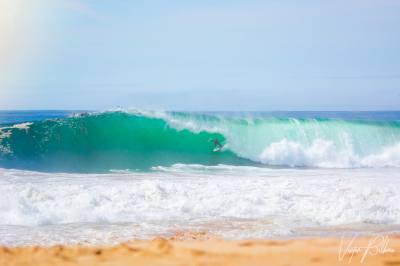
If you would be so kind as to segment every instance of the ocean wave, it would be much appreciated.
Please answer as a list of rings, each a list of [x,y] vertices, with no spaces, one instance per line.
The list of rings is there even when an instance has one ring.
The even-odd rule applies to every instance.
[[[370,167],[400,167],[400,121],[353,121],[333,119],[303,119],[263,117],[239,117],[207,114],[176,112],[119,111],[75,115],[67,118],[47,120],[4,127],[0,129],[0,166],[17,168],[52,171],[91,172],[132,169],[148,170],[158,166],[169,166],[173,164],[190,164],[213,165],[223,164],[238,165],[259,165],[291,167],[349,168]],[[220,152],[214,152],[213,139],[217,139],[225,146]]]

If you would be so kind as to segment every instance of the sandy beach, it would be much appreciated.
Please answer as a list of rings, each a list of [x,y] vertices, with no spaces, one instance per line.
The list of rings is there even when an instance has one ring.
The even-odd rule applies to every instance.
[[[76,246],[58,246],[50,247],[0,248],[0,265],[119,265],[390,265],[400,265],[400,236],[392,236],[365,237],[353,239],[313,239],[291,240],[258,240],[224,241],[201,234],[181,234],[169,239],[156,239],[149,241],[133,241],[115,246],[92,247]]]

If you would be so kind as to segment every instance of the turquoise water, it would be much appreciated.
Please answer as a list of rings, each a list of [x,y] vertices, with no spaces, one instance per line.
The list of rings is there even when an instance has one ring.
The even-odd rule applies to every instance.
[[[49,112],[16,112],[0,113],[0,120],[3,124],[0,134],[0,167],[48,171],[81,172],[105,172],[113,170],[142,170],[147,171],[158,166],[170,166],[178,163],[185,164],[217,165],[221,164],[236,165],[249,165],[263,167],[308,167],[331,168],[386,167],[400,167],[400,112],[361,112],[357,113],[341,112],[285,112],[265,113],[261,112],[245,113],[213,113],[114,111],[97,113]],[[225,145],[222,150],[215,152],[214,139]]]
[[[227,239],[286,238],[351,235],[356,234],[399,234],[400,227],[400,112],[255,112],[237,113],[227,112],[211,113],[123,111],[93,112],[48,111],[28,112],[0,112],[0,245],[108,244],[120,243],[134,239],[149,239],[162,236],[169,237],[180,231],[201,231]],[[224,146],[220,151],[214,152],[216,138]]]

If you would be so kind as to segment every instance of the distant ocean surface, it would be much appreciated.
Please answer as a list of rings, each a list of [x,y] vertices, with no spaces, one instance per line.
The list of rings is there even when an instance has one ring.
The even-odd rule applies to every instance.
[[[134,238],[147,238],[170,235],[178,231],[206,231],[224,238],[283,238],[356,233],[399,233],[400,216],[400,112],[166,112],[117,110],[104,112],[62,111],[0,111],[0,245],[43,245],[69,243],[116,243]]]

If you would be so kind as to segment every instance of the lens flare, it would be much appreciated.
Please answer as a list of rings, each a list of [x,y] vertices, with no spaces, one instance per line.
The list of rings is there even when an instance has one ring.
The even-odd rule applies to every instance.
[[[11,105],[13,96],[18,92],[17,86],[25,81],[21,77],[26,77],[25,70],[31,68],[31,63],[34,57],[39,56],[40,42],[42,39],[43,31],[46,25],[39,25],[38,17],[43,17],[45,8],[45,0],[26,1],[22,0],[0,0],[0,91],[0,108],[6,108]]]

